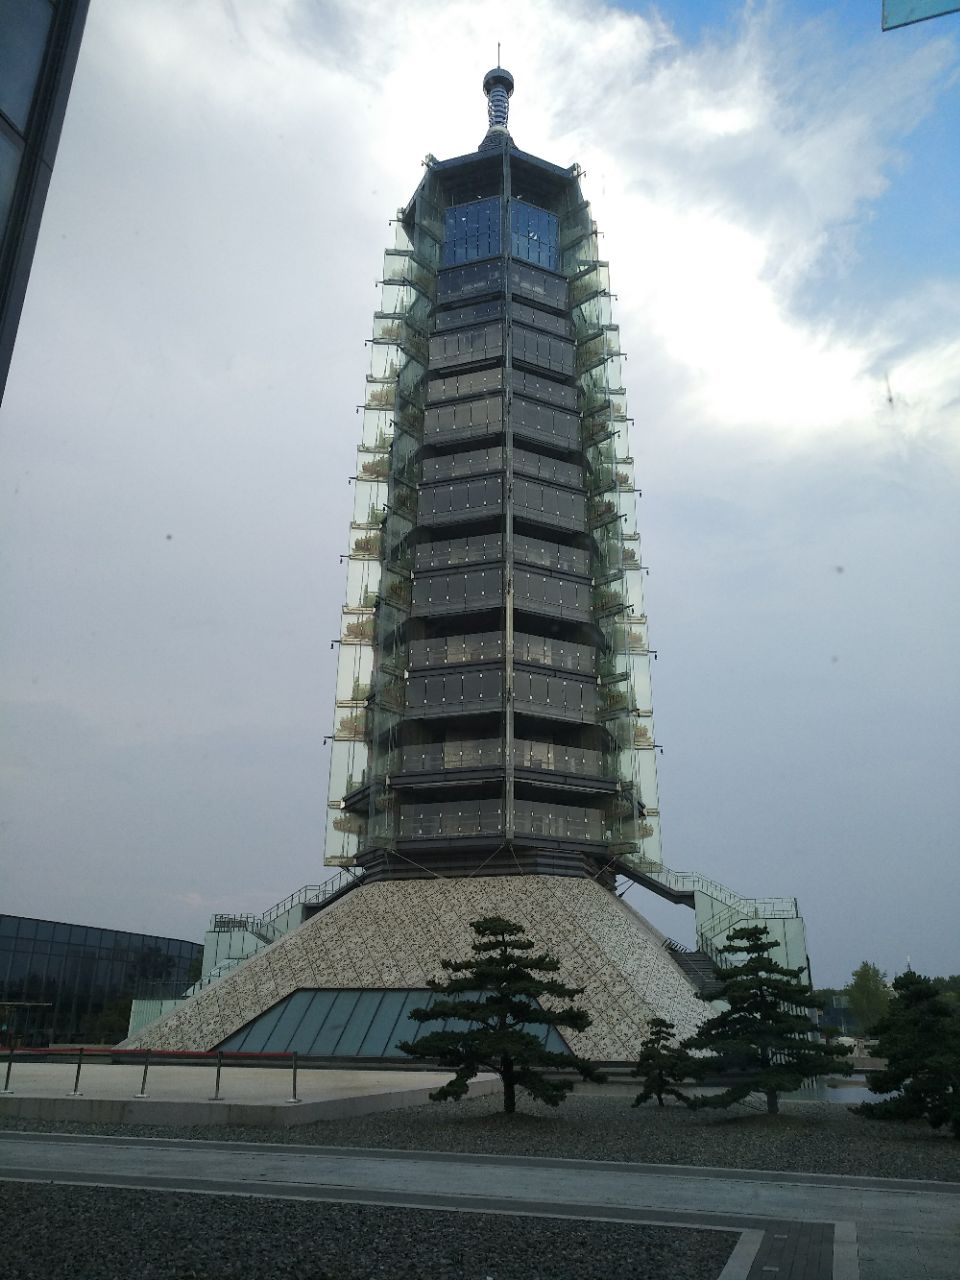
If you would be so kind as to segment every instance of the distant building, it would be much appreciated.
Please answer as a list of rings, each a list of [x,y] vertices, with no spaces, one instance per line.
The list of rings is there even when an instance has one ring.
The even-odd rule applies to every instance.
[[[820,1015],[820,1027],[833,1027],[841,1034],[847,1036],[856,1034],[858,1030],[856,1021],[850,1009],[849,997],[841,992],[830,995]]]
[[[161,983],[184,989],[198,969],[203,947],[190,941],[18,916],[0,915],[0,1044],[44,1045],[51,1043],[115,1043],[126,1031],[129,1002],[134,995],[150,993]]]
[[[89,0],[0,0],[0,402],[3,396],[46,197],[78,54]]]

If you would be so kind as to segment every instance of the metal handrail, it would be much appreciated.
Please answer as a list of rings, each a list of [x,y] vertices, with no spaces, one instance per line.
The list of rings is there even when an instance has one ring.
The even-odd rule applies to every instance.
[[[242,957],[229,957],[222,961],[213,969],[199,979],[175,998],[182,1000],[195,995],[218,980],[248,957]]]
[[[681,892],[700,891],[732,908],[745,909],[751,914],[756,914],[771,918],[792,918],[798,914],[796,899],[781,898],[747,899],[725,886],[698,873],[675,871],[659,863],[628,853],[621,856],[634,869],[666,886]],[[758,912],[753,911],[754,906],[762,906],[763,910]]]
[[[726,909],[715,916],[697,925],[697,946],[719,967],[728,966],[732,961],[721,951],[729,932],[739,924],[758,920],[799,918],[799,913],[796,899],[774,897],[759,899],[745,898],[724,886],[697,873],[677,872],[661,864],[627,852],[620,859],[633,869],[678,893],[700,892],[718,902],[723,903]]]
[[[212,925],[215,930],[219,924],[220,931],[226,931],[230,928],[241,928],[267,945],[279,939],[284,933],[272,922],[296,905],[303,903],[320,903],[342,891],[351,883],[360,881],[363,871],[344,868],[320,885],[306,885],[269,909],[260,916],[222,913],[213,917]],[[252,954],[257,950],[240,957],[228,957],[186,989],[176,998],[185,999],[198,993],[224,976]]]
[[[258,919],[262,925],[268,925],[296,905],[320,903],[340,892],[351,882],[362,880],[363,873],[361,869],[356,870],[345,868],[336,873],[323,883],[316,885],[305,885],[264,912]]]

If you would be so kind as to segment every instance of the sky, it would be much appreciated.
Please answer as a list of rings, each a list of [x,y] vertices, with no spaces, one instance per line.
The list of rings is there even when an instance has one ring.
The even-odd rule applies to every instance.
[[[817,985],[841,985],[865,958],[889,972],[957,973],[960,893],[957,822],[960,446],[960,15],[881,35],[880,0],[684,0],[618,5],[586,0],[363,0],[98,1],[90,12],[0,419],[0,711],[0,910],[199,940],[212,911],[261,911],[302,884],[320,881],[338,616],[369,338],[389,220],[416,188],[423,158],[473,151],[487,127],[481,77],[501,53],[517,82],[509,122],[518,146],[562,165],[579,162],[610,267],[632,411],[654,672],[664,859],[673,869],[701,871],[747,895],[798,897]],[[693,914],[632,889],[631,901],[671,935],[692,943]]]

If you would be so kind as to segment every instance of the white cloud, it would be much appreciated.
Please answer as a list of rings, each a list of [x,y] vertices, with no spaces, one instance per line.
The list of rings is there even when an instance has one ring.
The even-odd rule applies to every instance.
[[[718,842],[747,866],[798,800],[788,785],[780,807],[747,792],[727,744],[737,742],[742,775],[803,768],[834,713],[831,690],[846,678],[850,760],[877,747],[856,737],[889,695],[929,709],[953,672],[939,649],[910,665],[905,648],[870,649],[889,598],[906,599],[915,633],[950,635],[939,528],[956,440],[960,331],[954,266],[868,306],[842,284],[872,209],[899,175],[911,128],[932,108],[956,58],[948,40],[843,42],[829,25],[795,25],[793,6],[748,7],[740,23],[692,48],[676,37],[666,12],[646,18],[587,0],[268,1],[174,5],[128,0],[92,8],[4,409],[3,597],[19,601],[5,643],[5,690],[25,711],[30,750],[9,774],[12,843],[22,881],[15,909],[30,913],[68,854],[76,900],[92,902],[139,855],[137,898],[151,900],[151,883],[191,887],[177,920],[151,907],[151,929],[197,932],[210,897],[262,885],[263,905],[318,873],[332,676],[354,446],[376,281],[389,218],[414,190],[426,151],[445,157],[475,149],[486,127],[480,82],[500,40],[517,84],[510,125],[519,146],[560,163],[582,163],[619,305],[655,561],[652,614],[665,644],[657,695],[661,732],[674,746],[663,771],[668,856],[710,869],[715,811],[733,815]],[[929,754],[913,767],[916,822],[948,823],[936,787],[918,794],[949,754],[945,729],[919,720],[910,740]],[[807,878],[845,864],[827,821],[819,821]],[[874,859],[900,853],[876,821],[850,863],[870,875]],[[722,720],[725,775],[717,782],[716,741],[702,727]],[[111,923],[140,928],[118,888]],[[780,693],[782,716],[751,694],[751,681]],[[770,890],[795,891],[786,874]]]
[[[482,134],[481,56],[495,30],[518,81],[513,128],[519,145],[566,162],[576,157],[588,170],[586,188],[600,216],[631,345],[652,345],[686,380],[684,409],[708,425],[758,432],[787,446],[853,431],[879,442],[876,414],[892,359],[882,315],[861,326],[794,303],[800,291],[841,266],[856,239],[856,221],[884,191],[897,164],[896,146],[932,103],[955,54],[949,41],[933,40],[906,57],[875,40],[843,50],[826,21],[789,25],[775,7],[749,8],[721,40],[686,49],[672,33],[666,16],[643,17],[593,3],[414,3],[243,3],[172,8],[134,1],[102,17],[110,60],[121,48],[140,101],[152,98],[186,146],[245,148],[251,190],[204,190],[233,224],[220,246],[237,254],[258,209],[268,238],[285,188],[314,204],[318,239],[335,258],[341,228],[357,219],[370,228],[409,193],[423,151],[453,155],[472,148]],[[947,409],[959,377],[949,363],[950,335],[932,347],[901,332],[896,337],[913,410],[904,431],[948,434]],[[278,284],[276,258],[252,254],[259,286],[265,293]],[[328,261],[309,258],[318,290],[349,284],[323,277]],[[208,345],[223,295],[216,293],[201,342]],[[209,233],[193,245],[202,258],[217,246]],[[226,210],[228,200],[250,201],[251,210]],[[375,248],[368,240],[354,245],[368,254],[372,270]]]

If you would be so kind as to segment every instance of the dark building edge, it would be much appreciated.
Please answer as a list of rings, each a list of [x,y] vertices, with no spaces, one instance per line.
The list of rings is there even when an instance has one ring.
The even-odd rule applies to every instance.
[[[90,0],[60,0],[55,6],[40,73],[35,88],[25,133],[21,134],[24,148],[7,222],[0,243],[0,404],[3,398],[48,191],[78,57]]]

